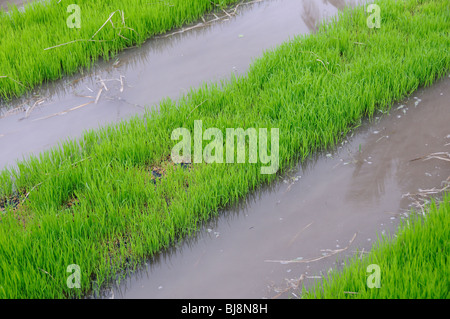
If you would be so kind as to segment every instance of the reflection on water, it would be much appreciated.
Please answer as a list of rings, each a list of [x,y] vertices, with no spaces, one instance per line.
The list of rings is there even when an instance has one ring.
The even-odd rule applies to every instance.
[[[419,189],[437,186],[450,175],[450,164],[445,162],[415,161],[410,160],[433,152],[449,150],[450,137],[448,99],[443,92],[450,92],[450,77],[429,88],[415,93],[421,97],[422,104],[415,109],[414,100],[402,102],[406,107],[396,110],[400,105],[396,105],[389,116],[383,115],[372,123],[366,121],[336,148],[309,158],[304,163],[280,176],[277,182],[263,187],[231,207],[220,212],[219,216],[210,221],[193,237],[183,241],[148,260],[143,267],[117,286],[102,291],[102,298],[268,298],[278,295],[285,281],[292,282],[304,275],[306,287],[332,267],[341,267],[345,258],[362,249],[369,251],[378,235],[394,232],[404,211],[409,209],[410,201],[401,195]],[[299,260],[321,257],[325,251],[342,248],[347,245],[353,234],[357,235],[349,250],[313,263],[268,263],[267,260]],[[281,297],[295,297],[299,293],[288,289]],[[435,123],[431,127],[422,123]]]
[[[411,161],[432,153],[446,150],[446,130],[449,131],[447,114],[449,105],[443,93],[450,90],[448,78],[431,88],[427,89],[421,89],[414,93],[412,97],[393,108],[388,118],[384,120],[383,125],[379,124],[373,125],[367,134],[366,143],[355,152],[349,152],[346,161],[352,164],[354,168],[352,175],[352,186],[346,196],[347,200],[352,201],[364,199],[368,203],[377,203],[393,188],[386,186],[394,183],[402,190],[402,194],[418,192],[419,187],[423,189],[441,186],[432,182],[433,178],[445,180],[447,175],[441,171],[441,163],[429,163],[422,161]],[[438,133],[434,133],[427,127],[428,123],[433,123]],[[411,170],[418,170],[422,173],[418,175],[411,174]],[[408,185],[420,185],[411,189]],[[362,188],[358,185],[368,185]],[[444,116],[436,116],[440,114]]]
[[[326,8],[329,4],[338,10],[342,10],[346,7],[353,7],[357,5],[366,2],[362,0],[319,0],[321,1],[313,0],[305,0],[301,2],[303,6],[301,15],[303,20],[308,27],[309,31],[314,32],[317,30],[318,26],[323,20],[332,16],[327,13]]]
[[[161,36],[147,41],[140,47],[125,50],[109,61],[97,61],[92,69],[42,86],[24,97],[2,104],[0,115],[0,146],[3,152],[0,162],[0,167],[11,165],[23,156],[35,155],[56,145],[62,140],[79,137],[84,130],[127,119],[133,115],[143,113],[145,107],[155,108],[162,99],[167,98],[176,99],[205,82],[218,81],[229,78],[231,74],[242,75],[246,73],[252,60],[261,55],[266,49],[270,49],[296,35],[309,32],[308,24],[314,25],[321,19],[334,14],[338,11],[332,4],[325,2],[317,2],[314,6],[315,10],[303,14],[304,1],[296,0],[269,0],[240,6],[236,16],[230,19],[226,18],[220,21],[167,37]],[[102,88],[97,104],[93,103]],[[309,22],[303,21],[302,14]]]
[[[308,0],[301,1],[295,0],[268,0],[238,7],[237,14],[230,19],[223,19],[215,23],[210,24],[206,23],[201,27],[192,29],[188,31],[174,34],[168,37],[157,36],[148,40],[138,48],[128,48],[109,61],[99,60],[91,70],[83,70],[82,74],[78,74],[43,85],[24,97],[7,102],[0,100],[0,115],[9,109],[21,106],[25,109],[32,106],[35,102],[43,98],[50,101],[54,98],[61,100],[67,95],[81,93],[76,90],[91,85],[97,81],[96,77],[107,78],[115,78],[119,74],[135,73],[132,75],[138,78],[148,71],[153,56],[164,54],[177,48],[188,41],[197,40],[198,51],[208,51],[212,46],[205,38],[213,32],[219,36],[223,25],[233,23],[240,17],[253,19],[247,23],[255,24],[259,27],[270,29],[265,22],[275,20],[274,16],[257,18],[258,14],[254,14],[255,18],[246,16],[249,12],[264,11],[274,10],[275,6],[289,8],[296,7],[308,29],[300,29],[298,33],[315,30],[318,23],[323,19],[336,13],[334,8],[339,9],[343,8],[345,3],[352,3],[356,0],[340,1],[330,1],[324,0],[320,1]],[[260,29],[259,36],[273,37],[275,36]],[[276,20],[279,20],[282,10],[278,10]],[[285,40],[284,35],[275,35]],[[291,30],[286,34],[295,35]],[[206,17],[206,21],[214,16]],[[198,25],[194,22],[191,26]],[[333,6],[330,8],[328,2]],[[242,50],[240,47],[235,49]]]

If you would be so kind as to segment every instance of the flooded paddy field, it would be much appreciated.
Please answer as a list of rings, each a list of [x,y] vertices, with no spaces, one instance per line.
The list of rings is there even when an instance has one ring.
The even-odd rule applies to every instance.
[[[136,114],[143,114],[145,107],[154,108],[163,99],[168,97],[174,99],[205,82],[212,82],[228,78],[233,74],[245,74],[252,60],[268,49],[273,48],[295,35],[311,32],[321,20],[334,15],[346,5],[355,5],[357,1],[269,0],[238,6],[236,15],[231,18],[226,17],[216,22],[182,32],[176,31],[171,35],[163,36],[148,40],[139,48],[132,48],[124,51],[108,62],[101,61],[90,71],[53,82],[44,87],[35,90],[29,96],[0,105],[0,148],[2,152],[0,159],[0,168],[14,164],[16,160],[32,155],[36,155],[68,138],[78,138],[85,129],[94,129],[106,124],[126,119]],[[215,20],[213,16],[205,19]]]
[[[450,176],[450,163],[426,157],[431,154],[450,151],[450,76],[430,87],[418,90],[404,101],[395,105],[389,114],[380,113],[372,122],[365,121],[337,148],[316,156],[280,178],[276,184],[258,191],[206,225],[195,238],[187,240],[149,260],[147,265],[110,290],[104,291],[96,297],[111,298],[295,298],[301,296],[299,289],[304,283],[307,288],[333,268],[339,269],[347,257],[368,252],[377,238],[385,234],[394,235],[400,220],[409,216],[412,208],[420,212],[420,207],[416,205],[421,191],[442,189]]]
[[[33,264],[0,262],[2,281],[18,288],[17,280],[27,282],[31,296],[67,297],[73,292],[58,284],[61,279],[65,284],[67,263],[78,262],[84,272],[83,292],[99,281],[130,266],[129,260],[147,261],[113,288],[103,289],[92,297],[114,298],[295,298],[300,296],[299,287],[304,284],[309,287],[334,267],[340,268],[348,256],[367,254],[378,235],[395,233],[400,220],[407,217],[411,208],[421,209],[426,194],[439,196],[450,176],[448,162],[439,158],[448,155],[450,144],[448,97],[450,81],[447,74],[432,86],[420,89],[392,108],[390,114],[383,113],[390,101],[417,89],[416,83],[430,83],[448,67],[442,28],[447,24],[442,14],[445,4],[423,4],[439,18],[421,17],[432,41],[422,42],[416,31],[410,33],[417,41],[392,45],[423,13],[411,1],[411,20],[390,19],[388,27],[378,34],[367,31],[362,9],[356,29],[334,28],[338,35],[358,34],[366,42],[337,43],[325,32],[315,39],[305,39],[312,51],[303,51],[303,42],[285,43],[295,35],[314,32],[319,21],[334,15],[347,4],[354,5],[354,1],[320,1],[268,0],[241,4],[232,15],[206,15],[201,21],[148,41],[142,47],[127,49],[108,62],[99,61],[92,70],[48,84],[19,99],[2,103],[0,117],[0,167],[11,166],[23,157],[40,154],[66,140],[81,137],[83,132],[110,123],[122,123],[117,129],[89,132],[83,147],[66,144],[40,162],[32,159],[19,168],[21,176],[3,172],[0,203],[1,221],[12,227],[0,227],[0,237],[7,253],[14,255],[19,245],[34,258]],[[344,135],[362,115],[374,116],[373,121],[365,120],[338,146],[311,156],[297,166],[231,207],[228,199],[241,197],[264,180],[249,166],[197,166],[181,172],[153,171],[167,162],[167,151],[172,146],[164,134],[181,118],[179,125],[191,125],[193,114],[218,126],[229,120],[235,127],[246,127],[247,118],[257,124],[274,122],[284,128],[282,148],[287,162],[297,153],[303,155],[332,144],[338,134]],[[245,75],[251,64],[248,78],[233,79],[223,91],[211,87],[190,91],[204,83],[229,79],[232,74]],[[189,92],[179,105],[169,101],[150,117],[146,110],[158,110],[158,104],[167,97],[175,100]],[[198,230],[197,222],[207,220],[218,207],[228,207]],[[282,44],[279,49],[252,63],[266,49]],[[19,296],[23,291],[11,288],[7,296]],[[398,5],[395,15],[406,14]],[[377,50],[382,42],[388,53]],[[22,279],[25,267],[33,267]],[[315,52],[329,60],[326,65]],[[214,101],[205,103],[205,93]],[[427,22],[439,29],[427,29]],[[182,241],[177,239],[186,235],[192,236]],[[42,284],[51,287],[43,293]],[[74,237],[83,244],[74,244]]]

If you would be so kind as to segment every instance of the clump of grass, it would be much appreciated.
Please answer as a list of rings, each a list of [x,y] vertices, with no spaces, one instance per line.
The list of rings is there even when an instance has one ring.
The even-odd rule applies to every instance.
[[[21,207],[7,206],[0,216],[0,298],[58,298],[82,296],[94,286],[103,286],[115,278],[117,274],[184,237],[192,235],[204,221],[262,184],[275,180],[277,175],[260,175],[261,164],[191,164],[188,170],[180,165],[167,166],[166,160],[176,142],[170,139],[173,129],[184,127],[193,131],[195,120],[203,120],[203,129],[214,127],[223,131],[227,128],[280,128],[279,153],[281,171],[319,150],[333,146],[365,117],[371,117],[379,110],[388,110],[393,102],[402,98],[422,85],[429,85],[450,70],[449,4],[447,0],[407,1],[382,0],[378,2],[383,12],[381,29],[369,29],[366,24],[367,14],[362,6],[340,13],[338,18],[322,26],[314,35],[300,36],[268,52],[254,62],[247,74],[221,83],[203,85],[177,101],[165,100],[156,111],[96,130],[87,131],[80,140],[70,140],[51,150],[17,163],[17,167],[0,171],[0,198],[9,198],[14,194],[28,194]],[[78,264],[81,270],[81,289],[68,289],[67,284],[67,265]],[[166,167],[162,176],[154,179],[149,170]],[[26,216],[26,227],[16,216]]]
[[[416,299],[421,298],[446,299],[450,298],[450,268],[449,261],[450,249],[448,241],[450,237],[450,193],[447,193],[439,205],[434,202],[427,208],[424,216],[415,214],[407,220],[402,221],[396,238],[384,238],[378,241],[370,253],[361,259],[355,257],[346,263],[343,270],[334,272],[322,283],[318,282],[313,288],[304,291],[303,298],[331,298],[370,299],[374,298],[379,299],[383,298],[396,299]],[[370,288],[366,285],[369,274],[366,268],[373,263],[380,267],[380,288]]]
[[[126,47],[140,44],[150,37],[184,25],[198,19],[206,12],[229,5],[238,0],[169,0],[127,0],[99,1],[77,0],[75,4],[80,7],[81,28],[71,28],[67,27],[67,20],[74,11],[67,12],[68,6],[74,4],[72,0],[50,0],[25,3],[25,12],[20,11],[15,5],[10,6],[7,12],[0,8],[0,99],[9,99],[22,94],[45,81],[54,80],[92,66],[99,56],[107,60]]]

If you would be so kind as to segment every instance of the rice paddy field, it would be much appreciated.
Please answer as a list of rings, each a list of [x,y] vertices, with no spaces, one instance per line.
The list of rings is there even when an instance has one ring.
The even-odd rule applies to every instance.
[[[363,299],[446,299],[450,298],[449,285],[450,274],[448,265],[450,228],[450,194],[446,193],[440,204],[432,203],[428,208],[425,215],[416,215],[403,222],[394,238],[380,238],[370,253],[362,258],[357,255],[345,265],[342,271],[332,272],[328,279],[323,283],[318,283],[314,288],[304,292],[303,298],[334,298]],[[368,266],[374,264],[380,266],[380,283],[379,288],[374,287],[370,288],[366,283],[369,279]]]
[[[107,60],[124,48],[143,43],[149,37],[163,33],[199,19],[205,13],[238,1],[234,0],[197,0],[193,1],[175,0],[171,1],[149,0],[113,1],[76,1],[80,14],[80,23],[79,27],[70,24],[76,20],[69,17],[76,12],[71,6],[75,1],[51,1],[27,2],[25,12],[12,5],[7,12],[0,10],[0,29],[2,33],[0,40],[0,98],[9,99],[22,94],[45,81],[58,79],[65,75],[88,69],[101,57]]]
[[[450,4],[445,0],[382,0],[374,2],[382,9],[381,28],[368,28],[368,15],[363,6],[345,10],[332,20],[325,23],[312,35],[299,36],[266,53],[255,61],[246,75],[194,89],[177,101],[167,99],[159,105],[159,110],[96,130],[87,131],[81,139],[70,140],[51,150],[17,163],[17,167],[4,169],[0,174],[0,298],[79,298],[112,282],[126,270],[136,268],[148,257],[195,233],[203,223],[260,186],[275,181],[277,174],[261,174],[262,163],[174,163],[170,157],[175,142],[171,138],[173,129],[186,128],[194,132],[194,121],[202,119],[203,129],[214,127],[224,131],[228,128],[279,128],[279,174],[315,152],[333,147],[366,118],[372,118],[376,112],[389,110],[393,104],[422,86],[429,86],[450,72]],[[99,56],[106,58],[124,47],[141,42],[147,37],[194,20],[214,6],[208,1],[174,1],[170,7],[157,0],[147,12],[139,2],[128,1],[126,11],[121,1],[111,1],[99,8],[100,4],[84,1],[79,1],[81,9],[93,15],[80,30],[63,30],[57,17],[66,11],[53,1],[22,13],[13,9],[10,14],[0,12],[0,28],[7,31],[0,41],[1,97],[5,99],[22,94],[31,87],[90,66]],[[432,205],[426,218],[409,221],[413,225],[402,229],[393,244],[381,244],[369,258],[348,267],[341,275],[309,295],[315,297],[401,297],[448,298],[448,222],[449,196],[445,195],[441,205]],[[365,275],[365,264],[374,260],[389,271],[384,283],[388,288],[382,292],[369,291],[353,278]],[[125,25],[116,12],[112,25],[121,25],[119,37],[117,28],[103,28],[94,38],[105,42],[81,41],[48,50],[43,49],[76,39],[90,39],[111,14],[119,9],[125,11]],[[81,290],[67,287],[67,266],[78,264],[81,272]],[[414,283],[410,279],[419,268],[427,270]],[[360,294],[342,294],[341,287]],[[19,43],[31,43],[26,48]]]

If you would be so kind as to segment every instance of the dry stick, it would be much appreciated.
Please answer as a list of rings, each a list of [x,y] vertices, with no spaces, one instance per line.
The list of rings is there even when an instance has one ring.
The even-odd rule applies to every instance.
[[[35,107],[37,105],[42,104],[40,103],[44,102],[45,99],[40,99],[38,100],[26,111],[25,118],[27,118],[31,112]]]
[[[119,31],[118,36],[119,36],[126,40],[130,41],[131,40],[125,37],[126,36],[121,35],[121,31]]]
[[[232,17],[228,12],[223,9],[221,9],[230,19]]]
[[[285,192],[284,193],[284,194],[290,191],[292,187],[292,186],[296,184],[296,181],[294,181],[290,183],[287,188]]]
[[[194,26],[188,28],[184,28],[181,30],[170,33],[165,35],[155,37],[158,38],[165,38],[194,29],[208,25],[219,20],[223,20],[226,16],[220,17],[219,18],[216,14],[212,13],[215,17],[216,18],[208,21],[207,20],[206,22],[202,15],[202,17],[203,23],[200,23]],[[264,0],[255,0],[257,1],[253,1],[245,3],[242,2],[237,5],[236,6],[231,14],[225,11],[226,15],[230,17],[234,16],[236,14],[237,8],[241,5],[245,5],[260,2]]]
[[[206,102],[207,100],[208,99],[205,100],[195,107],[188,115],[186,119],[188,119],[192,113],[194,111],[200,106]]]
[[[300,284],[304,280],[306,276],[303,273],[299,278],[296,285],[294,286],[288,287],[270,299],[276,299],[282,295],[283,294],[291,290],[292,289],[298,289],[298,288]]]
[[[108,89],[105,84],[102,78],[100,77],[99,76],[100,81],[99,81],[105,89],[107,92],[108,90]]]
[[[346,149],[348,153],[352,160],[351,163],[356,164],[358,161],[355,159],[350,150],[347,145],[346,148]]]
[[[111,42],[114,40],[95,40],[93,39],[99,31],[101,31],[105,25],[110,21],[114,29],[116,29],[114,26],[113,22],[111,20],[115,13],[120,12],[122,13],[122,21],[124,25],[122,26],[124,27],[131,30],[135,32],[139,35],[134,29],[125,26],[124,18],[124,14],[122,10],[117,10],[113,12],[112,12],[109,17],[98,30],[94,33],[90,39],[79,39],[71,41],[51,47],[49,47],[43,50],[48,50],[59,47],[64,46],[68,44],[72,44],[72,43],[85,41],[88,42]],[[122,36],[119,31],[118,35],[126,39],[126,38]]]
[[[411,162],[414,161],[421,160],[421,159],[425,161],[426,160],[433,159],[431,158],[440,159],[446,161],[450,161],[450,153],[446,152],[437,152],[435,153],[429,154],[429,155],[416,158],[415,158],[409,161]],[[437,155],[444,155],[448,156],[448,159],[444,158],[443,158]]]
[[[311,51],[298,51],[301,53],[309,53],[315,55],[318,59],[319,57],[315,52]]]
[[[80,108],[90,104],[94,102],[92,101],[89,102],[78,106],[77,106],[63,112],[62,114],[69,113],[67,112],[73,111]]]
[[[113,12],[112,12],[110,16],[100,28],[91,38],[91,39],[106,25],[108,21],[110,22],[113,28],[113,29],[117,29],[114,25],[111,19],[113,19],[112,18],[116,12],[119,12],[122,22],[122,27],[133,31],[139,36],[139,33],[135,30],[132,28],[126,26],[125,21],[124,15],[124,11],[119,9]],[[127,40],[131,40],[121,35],[121,30],[119,30],[119,32],[117,35]]]
[[[428,156],[426,156],[428,157],[424,159],[424,161],[427,160],[433,159],[437,159],[450,162],[450,156],[449,154],[449,158],[444,158],[440,156],[430,155]]]
[[[33,190],[37,187],[43,183],[41,182],[37,184],[38,185],[33,186],[31,190],[27,193],[25,197],[22,201],[21,204],[23,204]]]
[[[120,81],[121,85],[120,92],[123,92],[124,88],[124,86],[122,78],[126,76],[124,76],[120,75]]]
[[[118,81],[120,80],[116,79],[112,78],[113,79],[103,79],[104,82]],[[98,84],[100,81],[97,81]]]
[[[321,62],[325,69],[332,75],[336,77],[341,78],[337,75],[336,75],[329,71],[329,70],[326,66],[324,62],[320,59],[319,58],[319,57],[315,52],[311,51],[299,51],[302,53],[308,53],[312,54],[316,56],[316,60],[317,62]]]
[[[140,36],[138,32],[132,28],[125,25],[124,24],[124,28],[134,31],[138,36]]]
[[[112,40],[101,40],[83,39],[78,39],[65,43],[61,44],[51,47],[46,48],[43,50],[48,50],[59,47],[67,45],[72,43],[84,41],[89,42],[112,42]]]
[[[235,15],[238,8],[242,3],[243,2],[240,3],[236,5],[232,14],[233,15]]]
[[[0,76],[0,78],[7,78],[13,81],[26,88],[27,87],[20,82],[8,76]]]
[[[97,104],[98,101],[103,90],[103,88],[100,88],[100,89],[95,100],[95,104]]]
[[[265,260],[265,262],[273,262],[285,264],[296,263],[308,263],[318,261],[344,251],[348,249],[356,237],[357,233],[355,233],[353,237],[350,241],[347,247],[343,248],[344,249],[335,250],[330,254],[323,256],[311,259],[305,260]]]
[[[317,59],[315,60],[322,63],[322,64],[329,73],[334,76],[339,78],[340,77],[336,75],[329,71],[327,67],[325,65],[323,61],[319,59]]]
[[[257,3],[262,1],[264,0],[253,0],[255,1],[245,2],[247,3],[242,3],[242,5],[247,5]]]
[[[82,162],[86,160],[88,160],[92,158],[94,156],[90,156],[88,157],[83,159],[71,164],[70,166],[73,166]]]
[[[412,200],[414,205],[419,208],[421,209],[423,215],[425,215],[425,211],[424,208],[427,202],[429,202],[429,196],[434,194],[438,194],[443,192],[450,188],[450,175],[445,182],[444,180],[441,184],[447,184],[446,186],[441,189],[432,188],[432,189],[425,190],[419,189],[419,193],[412,194],[410,193],[404,194],[403,193],[402,198],[407,197]]]
[[[288,247],[292,245],[292,244],[301,233],[313,224],[313,222],[311,222],[311,223],[307,225],[298,232],[291,240],[288,245]]]
[[[155,38],[166,38],[172,36],[176,34],[182,33],[205,25],[207,24],[200,23],[192,27],[186,28],[184,28],[181,30],[170,33],[163,36],[158,36]],[[216,19],[209,21],[208,23],[218,20]]]
[[[56,116],[65,114],[69,112],[80,108],[90,104],[94,103],[94,101],[91,101],[89,102],[67,110],[52,114],[48,116],[43,117],[36,119],[32,120],[35,121],[42,120],[50,118]]]
[[[92,40],[98,32],[106,25],[108,21],[111,21],[111,19],[114,15],[117,12],[122,10],[117,10],[113,12],[112,12],[109,17],[104,23],[94,34],[91,38]]]
[[[67,83],[67,85],[73,85],[86,78],[87,77],[89,76],[87,75],[86,75],[82,77],[74,80]]]
[[[419,193],[412,194],[410,193],[404,194],[403,193],[402,198],[407,196],[414,200],[416,196],[427,198],[429,195],[441,193],[446,190],[450,187],[450,184],[441,189],[436,189],[435,187],[431,189],[427,189],[425,190],[419,189]],[[410,160],[410,162],[415,161],[422,159],[424,161],[432,159],[436,159],[450,162],[450,153],[448,152],[437,152],[428,155]],[[450,175],[447,179],[448,182],[450,179]],[[443,155],[447,156],[445,157],[441,156]],[[446,181],[445,181],[441,183],[446,183]]]
[[[37,269],[39,269],[48,275],[54,280],[55,280],[53,276],[46,271],[40,268]]]
[[[362,260],[362,257],[364,252],[364,248],[363,248],[360,254],[360,260]]]
[[[123,28],[125,28],[133,31],[139,36],[140,36],[138,32],[132,28],[127,26],[126,26],[125,22],[124,11],[122,10],[118,10],[121,12],[122,24]],[[121,31],[119,31],[119,36],[120,36],[128,40],[130,40],[120,34]],[[115,29],[117,29],[114,26],[112,27]],[[111,22],[112,24],[112,21]]]
[[[22,111],[22,106],[26,104],[26,102],[21,105],[15,108],[1,114],[3,115],[0,116],[0,120],[1,119],[13,114],[17,114],[17,112]]]
[[[88,98],[95,99],[95,97],[86,95],[75,94],[75,96],[81,97],[84,98]]]

